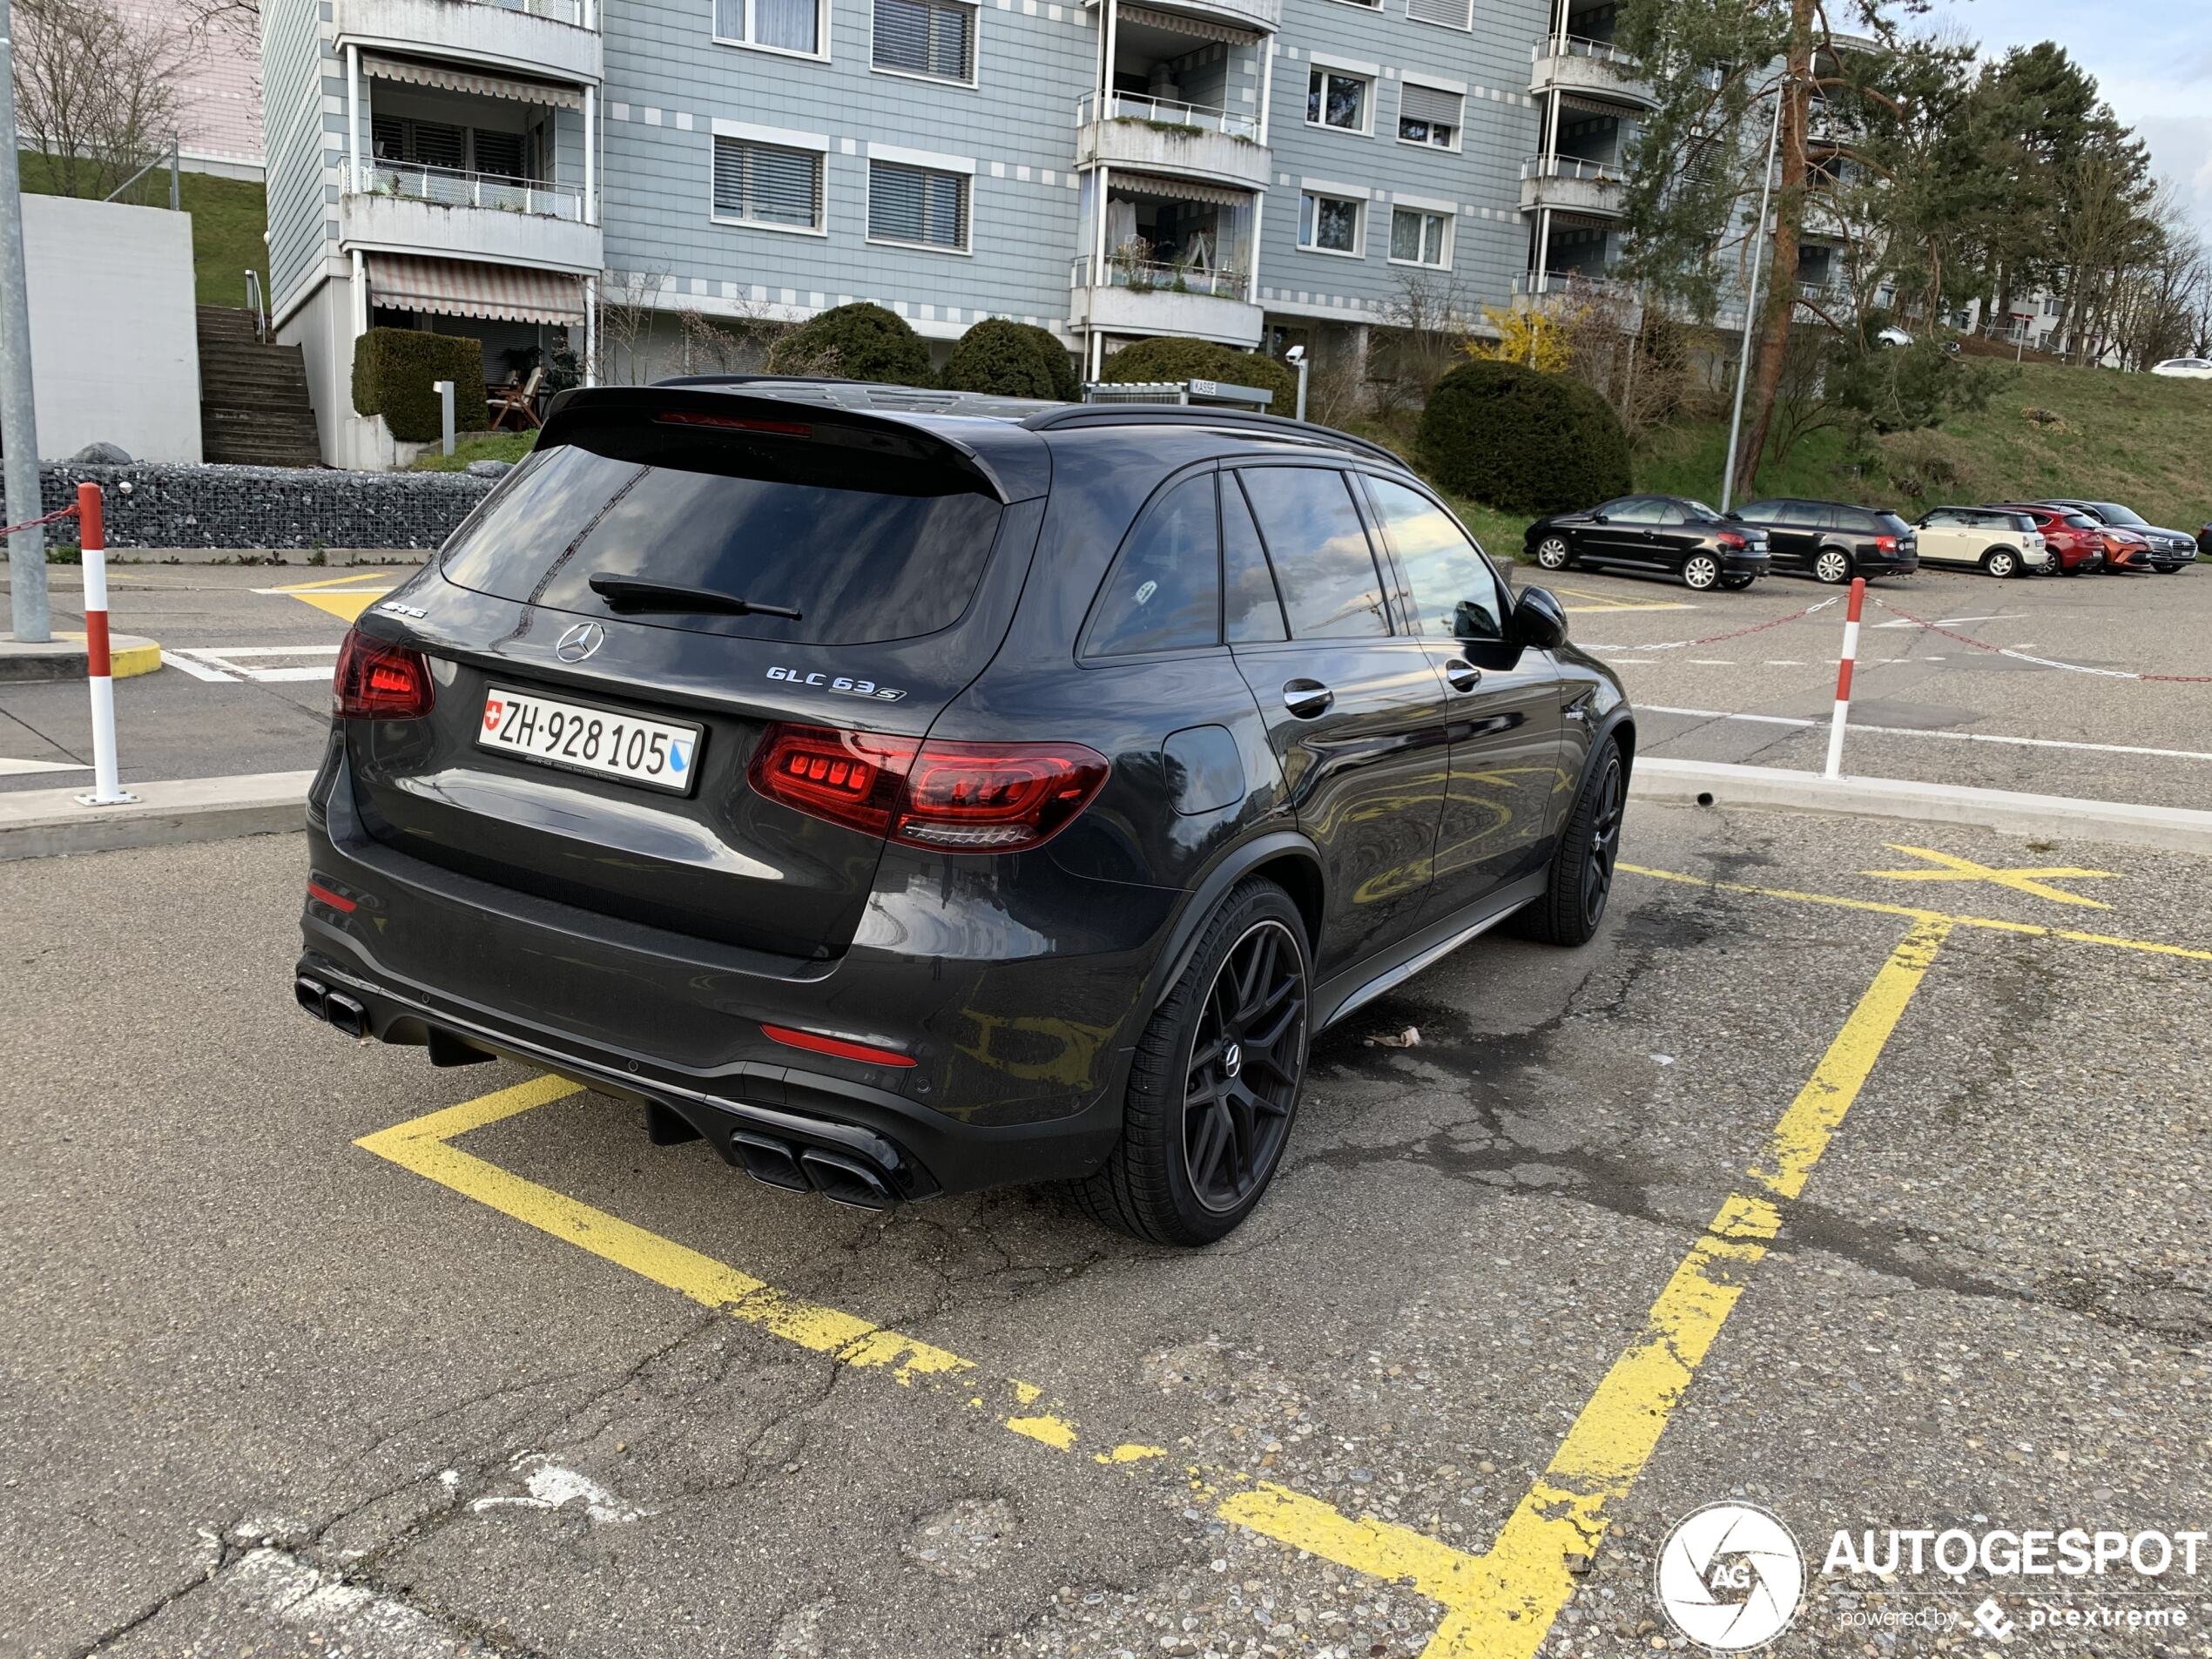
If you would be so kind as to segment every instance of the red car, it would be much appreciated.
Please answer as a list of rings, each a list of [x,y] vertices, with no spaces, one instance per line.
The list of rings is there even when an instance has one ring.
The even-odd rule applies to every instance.
[[[1987,503],[1993,509],[2027,514],[2034,522],[2035,529],[2043,535],[2054,558],[2046,570],[2069,576],[2104,568],[2107,556],[2105,529],[2086,513],[2046,503]]]

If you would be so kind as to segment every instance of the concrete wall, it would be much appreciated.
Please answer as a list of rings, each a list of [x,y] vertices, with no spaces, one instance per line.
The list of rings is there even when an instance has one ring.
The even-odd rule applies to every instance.
[[[138,460],[198,463],[202,456],[192,227],[189,215],[167,210],[30,194],[22,201],[40,450],[44,456],[68,456],[92,442],[116,442]]]

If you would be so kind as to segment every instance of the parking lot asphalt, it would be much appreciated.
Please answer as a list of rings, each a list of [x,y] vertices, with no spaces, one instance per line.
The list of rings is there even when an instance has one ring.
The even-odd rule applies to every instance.
[[[1933,570],[1869,584],[1844,767],[1851,773],[2198,808],[2212,793],[2212,564],[2200,563],[2174,575],[1996,580],[1977,573]],[[1571,609],[1571,637],[1618,668],[1645,718],[1647,753],[1817,771],[1824,765],[1845,608],[1838,593],[1804,578],[1770,576],[1746,592],[1693,594],[1674,582],[1570,570],[1554,577],[1524,567],[1517,579],[1552,586]],[[2202,677],[2193,682],[2118,678],[2119,673]],[[1835,600],[1810,617],[1779,621],[1824,600]],[[2027,662],[2028,656],[2075,665],[2078,671]],[[1919,628],[1898,612],[1945,629]],[[1693,610],[1648,609],[1673,601]]]
[[[111,574],[111,612],[117,630],[151,637],[164,646],[165,665],[157,672],[116,683],[120,774],[125,782],[305,769],[316,764],[327,730],[330,671],[347,627],[358,611],[406,577],[424,556],[415,552],[370,564],[212,565],[121,563]],[[89,773],[91,721],[84,682],[0,685],[0,790],[53,787]],[[50,597],[57,631],[81,627],[81,573],[72,566],[49,567]]]
[[[1833,1534],[1870,1528],[2204,1529],[2212,1437],[2211,867],[2192,858],[1866,822],[1637,806],[1605,930],[1582,952],[1480,940],[1323,1036],[1287,1167],[1246,1228],[1211,1251],[1157,1251],[1094,1229],[1054,1192],[1007,1191],[872,1215],[752,1184],[699,1146],[651,1147],[632,1109],[502,1065],[435,1071],[419,1052],[351,1045],[289,1005],[302,847],[295,837],[0,866],[8,1069],[0,1150],[10,1352],[1,1385],[0,1645],[27,1655],[1090,1655],[1567,1656],[1681,1647],[1652,1593],[1659,1541],[1689,1511],[1730,1497],[1771,1509],[1805,1550],[1806,1597],[1777,1652],[1998,1652],[1975,1611],[1991,1602],[2032,1652],[2212,1654],[2212,1575],[1949,1580],[1824,1570]],[[2026,1634],[2053,1607],[2188,1622]]]

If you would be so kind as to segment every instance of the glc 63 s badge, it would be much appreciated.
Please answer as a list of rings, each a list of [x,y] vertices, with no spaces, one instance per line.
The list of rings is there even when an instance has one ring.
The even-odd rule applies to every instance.
[[[819,672],[773,665],[765,671],[766,679],[881,701],[895,701],[906,697],[903,690],[880,686],[875,682],[847,676],[831,676]]]

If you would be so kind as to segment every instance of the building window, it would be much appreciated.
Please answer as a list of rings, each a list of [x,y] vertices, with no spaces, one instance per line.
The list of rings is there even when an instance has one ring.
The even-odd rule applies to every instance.
[[[1449,268],[1451,254],[1449,216],[1444,213],[1398,206],[1393,211],[1390,260],[1438,268]]]
[[[822,40],[821,0],[714,0],[713,33],[717,40],[762,49],[811,56],[826,56]]]
[[[873,240],[909,244],[965,253],[969,246],[969,178],[961,173],[871,160],[867,235]]]
[[[1471,0],[1408,0],[1407,16],[1412,20],[1465,30],[1471,29]]]
[[[977,6],[959,0],[874,0],[873,64],[876,69],[970,84],[974,79],[974,41]]]
[[[1365,204],[1359,200],[1308,192],[1301,196],[1298,246],[1304,249],[1359,256],[1361,252],[1361,226]]]
[[[1368,131],[1368,108],[1371,83],[1363,77],[1318,67],[1311,71],[1307,123],[1363,133]]]
[[[819,153],[720,136],[714,138],[713,215],[716,219],[817,231],[823,227],[823,157]]]
[[[1398,136],[1401,142],[1451,151],[1458,150],[1462,116],[1463,94],[1409,80],[1401,83]]]

